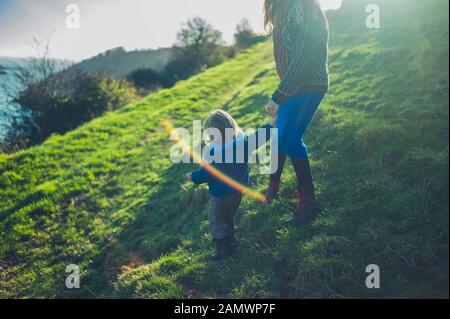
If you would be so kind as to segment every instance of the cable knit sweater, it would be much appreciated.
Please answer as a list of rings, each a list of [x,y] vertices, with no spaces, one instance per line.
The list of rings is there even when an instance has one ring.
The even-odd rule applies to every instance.
[[[274,48],[276,65],[281,81],[273,96],[273,100],[279,104],[284,104],[291,97],[296,95],[301,92],[319,92],[323,93],[327,92],[329,87],[328,64],[328,41],[329,37],[328,22],[323,11],[315,0],[285,0],[292,1],[292,6],[286,19],[283,23],[278,26],[274,26],[273,32]]]

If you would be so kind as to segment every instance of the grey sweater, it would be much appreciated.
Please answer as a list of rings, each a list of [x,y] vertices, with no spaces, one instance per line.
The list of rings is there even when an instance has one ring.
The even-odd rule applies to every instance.
[[[280,77],[281,81],[273,96],[274,101],[280,104],[284,103],[291,97],[296,95],[301,92],[327,92],[329,87],[328,62],[328,43],[329,35],[328,22],[323,11],[315,0],[285,0],[293,2],[286,21],[279,26],[275,26],[273,32],[275,59],[278,73]]]

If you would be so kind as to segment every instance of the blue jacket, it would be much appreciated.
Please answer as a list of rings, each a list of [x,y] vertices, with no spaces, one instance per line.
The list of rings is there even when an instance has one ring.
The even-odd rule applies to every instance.
[[[222,159],[221,163],[212,162],[211,166],[218,170],[230,178],[243,185],[249,185],[249,174],[248,163],[250,155],[257,149],[266,143],[270,138],[272,125],[265,125],[259,129],[254,134],[247,136],[243,133],[234,138],[231,142],[219,145],[212,144],[209,150],[209,154],[213,157],[217,150],[217,146],[221,148]],[[192,181],[197,185],[208,183],[210,194],[215,197],[222,197],[230,195],[238,191],[223,182],[211,174],[206,168],[203,167],[192,173]],[[233,152],[233,159],[229,161],[226,161],[227,152]],[[261,129],[265,129],[265,135],[262,139],[258,134]],[[244,150],[243,154],[239,154],[237,150]]]

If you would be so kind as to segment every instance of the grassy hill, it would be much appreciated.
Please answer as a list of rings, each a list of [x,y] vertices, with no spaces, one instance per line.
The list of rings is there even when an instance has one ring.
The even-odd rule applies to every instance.
[[[267,208],[247,197],[237,219],[242,246],[234,258],[219,264],[207,262],[207,256],[212,250],[207,224],[207,190],[184,182],[183,175],[195,165],[172,165],[168,151],[173,143],[159,121],[169,117],[176,126],[191,127],[193,119],[201,119],[212,109],[223,108],[231,112],[243,128],[265,123],[264,105],[277,83],[270,43],[259,45],[224,64],[96,120],[64,136],[54,136],[42,145],[10,156],[0,156],[0,298],[38,297],[89,298],[112,297],[139,298],[223,297],[246,298],[369,298],[448,297],[448,232],[449,228],[448,175],[448,2],[443,0],[414,1],[406,0],[370,0],[382,7],[382,29],[368,30],[358,24],[366,12],[357,10],[362,1],[346,1],[341,12],[332,14],[331,62],[332,88],[316,117],[306,137],[312,152],[312,163],[320,196],[326,209],[323,215],[309,227],[287,228],[282,225],[294,206],[295,177],[289,166],[283,178],[282,198]],[[82,270],[81,289],[65,290],[65,269],[68,264],[78,264]],[[370,290],[365,287],[365,266],[376,263],[381,268],[381,290]],[[268,176],[257,175],[257,167],[252,167],[252,183],[256,190],[263,191]],[[345,26],[349,19],[355,19],[355,28]]]

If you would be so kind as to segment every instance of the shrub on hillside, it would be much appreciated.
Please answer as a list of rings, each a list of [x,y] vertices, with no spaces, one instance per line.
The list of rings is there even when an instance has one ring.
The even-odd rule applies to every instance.
[[[19,105],[18,111],[9,116],[9,125],[3,145],[4,151],[11,151],[32,146],[40,143],[54,133],[62,134],[74,129],[80,125],[103,114],[104,112],[113,110],[128,103],[137,97],[136,90],[129,82],[108,77],[100,74],[94,75],[85,74],[79,71],[72,70],[65,72],[53,73],[41,80],[27,84],[25,89],[14,98],[13,102]]]
[[[25,63],[5,67],[10,79],[1,84],[1,88],[6,98],[7,104],[14,105],[14,112],[7,112],[1,115],[7,119],[6,133],[0,145],[0,150],[10,153],[24,148],[39,144],[54,133],[62,134],[74,129],[84,123],[103,114],[107,111],[113,110],[128,103],[137,97],[136,89],[127,81],[117,79],[101,74],[87,74],[63,62],[50,58],[49,40],[44,44],[35,39],[33,45],[37,53],[36,57],[27,59]]]
[[[156,90],[170,86],[170,82],[164,73],[160,73],[148,68],[142,68],[137,70],[130,73],[127,77],[128,81],[130,81],[139,91],[139,95],[145,95]]]
[[[236,31],[234,35],[235,43],[236,48],[238,51],[246,49],[258,43],[263,42],[267,40],[267,36],[261,35],[256,34],[250,24],[248,19],[244,18],[236,27]]]

